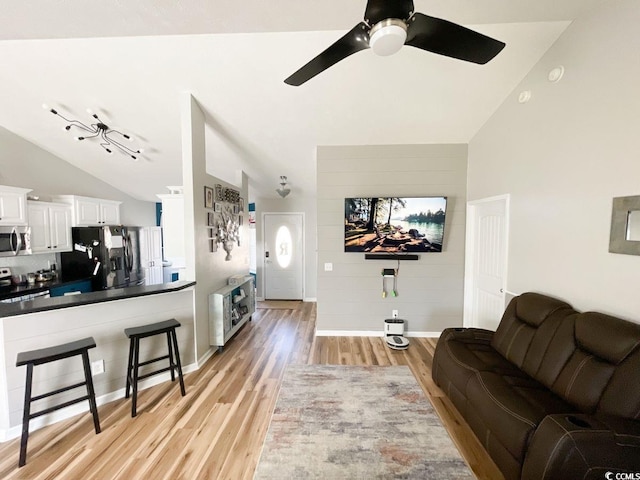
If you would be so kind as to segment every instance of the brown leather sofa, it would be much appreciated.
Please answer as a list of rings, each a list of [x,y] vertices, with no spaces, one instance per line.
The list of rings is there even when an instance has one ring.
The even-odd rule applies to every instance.
[[[434,380],[452,401],[504,475],[507,480],[640,478],[640,325],[600,313],[590,312],[580,313],[564,302],[538,293],[525,293],[513,299],[506,310],[496,332],[471,328],[449,328],[442,333],[435,350],[432,374]],[[638,472],[638,477],[623,475]]]

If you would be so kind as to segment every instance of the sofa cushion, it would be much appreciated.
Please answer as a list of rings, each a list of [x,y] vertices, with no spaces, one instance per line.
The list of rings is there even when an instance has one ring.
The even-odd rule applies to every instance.
[[[468,403],[473,406],[474,415],[478,417],[491,433],[510,453],[518,462],[522,464],[530,437],[543,419],[549,414],[573,412],[575,408],[551,392],[543,385],[528,376],[511,376],[486,371],[479,372],[469,380],[467,388]]]
[[[586,312],[579,315],[575,324],[575,336],[578,346],[585,351],[590,353],[613,365],[618,365],[623,361],[636,349],[640,346],[640,325],[625,321],[611,316],[596,312]]]
[[[432,373],[433,379],[444,389],[448,391],[452,385],[462,396],[466,397],[467,382],[472,375],[479,371],[495,371],[516,376],[521,374],[517,368],[494,350],[490,345],[493,332],[487,330],[470,328],[450,328],[444,330],[439,339],[433,361]],[[457,407],[463,411],[464,406],[458,402]],[[446,393],[451,396],[450,390]]]
[[[553,338],[563,319],[576,312],[567,303],[538,293],[529,292],[516,297],[509,303],[491,343],[494,349],[534,378],[550,342]],[[532,354],[528,355],[531,348]]]

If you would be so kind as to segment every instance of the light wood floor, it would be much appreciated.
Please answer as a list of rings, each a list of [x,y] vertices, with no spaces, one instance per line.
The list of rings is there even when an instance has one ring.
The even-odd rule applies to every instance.
[[[122,399],[99,407],[102,433],[95,435],[89,413],[39,430],[30,435],[27,466],[17,469],[19,439],[0,444],[0,479],[128,479],[186,479],[251,479],[257,464],[285,366],[290,363],[366,365],[408,365],[429,397],[458,447],[478,478],[495,480],[503,477],[453,407],[431,379],[431,364],[436,340],[412,338],[410,348],[405,351],[392,351],[385,346],[381,338],[351,337],[314,337],[316,303],[303,303],[296,310],[260,308],[220,355],[216,354],[199,370],[185,376],[187,396],[181,398],[177,384],[169,382],[142,391],[139,396],[137,418],[130,418],[130,403]]]

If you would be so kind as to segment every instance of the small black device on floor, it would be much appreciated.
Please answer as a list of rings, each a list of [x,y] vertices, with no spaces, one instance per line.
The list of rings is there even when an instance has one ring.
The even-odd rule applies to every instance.
[[[407,349],[409,345],[409,340],[404,337],[404,320],[395,318],[391,319],[385,319],[384,324],[384,334],[387,345],[392,349],[401,350]]]

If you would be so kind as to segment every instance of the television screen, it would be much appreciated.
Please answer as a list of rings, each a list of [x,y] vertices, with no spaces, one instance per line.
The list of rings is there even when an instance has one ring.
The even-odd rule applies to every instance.
[[[447,197],[409,197],[345,198],[345,252],[388,253],[415,253],[442,252]]]

